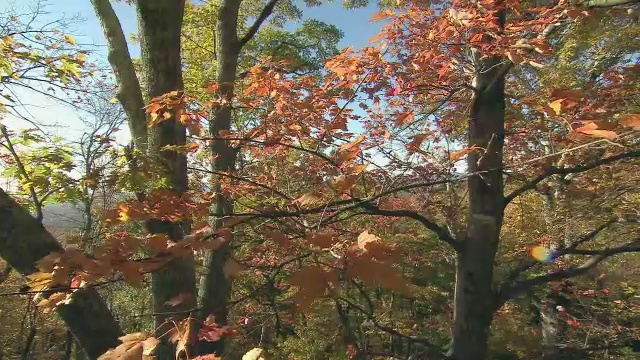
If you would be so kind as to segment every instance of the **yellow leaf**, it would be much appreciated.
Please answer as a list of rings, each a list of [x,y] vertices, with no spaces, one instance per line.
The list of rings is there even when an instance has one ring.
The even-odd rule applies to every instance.
[[[243,355],[242,360],[263,360],[265,359],[261,356],[263,352],[263,349],[259,348],[254,348],[249,351],[245,354]]]
[[[73,36],[70,35],[66,35],[64,38],[65,42],[66,42],[72,45],[77,45],[77,43]]]
[[[556,115],[560,115],[560,114],[562,111],[563,107],[563,103],[565,99],[559,99],[549,103],[549,107],[554,111]]]
[[[154,337],[150,337],[143,341],[143,355],[153,355],[153,352],[160,342],[159,340]]]

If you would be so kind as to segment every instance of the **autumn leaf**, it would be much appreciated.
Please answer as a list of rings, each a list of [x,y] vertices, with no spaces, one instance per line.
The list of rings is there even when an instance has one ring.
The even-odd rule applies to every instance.
[[[337,242],[337,238],[334,234],[326,232],[311,232],[306,234],[306,239],[309,243],[322,249],[331,248]]]
[[[392,9],[388,9],[374,14],[371,19],[370,21],[373,22],[377,22],[385,19],[389,17],[394,15],[394,11]]]
[[[143,333],[133,333],[122,336],[118,339],[123,343],[115,348],[108,351],[97,359],[99,360],[141,360],[144,354],[144,349],[143,340],[144,342],[147,336]]]
[[[249,351],[243,355],[242,360],[263,360],[265,359],[261,356],[263,352],[263,349],[259,348],[254,348]]]
[[[341,194],[349,190],[355,186],[357,181],[357,177],[350,175],[348,176],[342,175],[337,178],[331,181],[330,184],[331,188],[338,193]]]
[[[283,233],[278,231],[266,231],[265,234],[266,236],[277,244],[283,247],[287,247],[291,245],[291,243],[287,236]]]
[[[559,89],[555,89],[551,91],[550,97],[553,99],[567,99],[571,100],[575,102],[579,101],[584,98],[585,95],[583,91],[577,90]]]
[[[509,60],[516,64],[522,64],[524,61],[524,57],[519,54],[515,51],[513,50],[511,50],[507,52],[507,56]]]
[[[607,126],[603,126],[597,122],[593,121],[589,121],[584,125],[575,129],[576,132],[588,135],[592,137],[601,138],[605,138],[611,140],[615,139],[618,136],[615,132],[607,129]]]
[[[330,289],[330,284],[338,284],[338,276],[335,271],[327,272],[320,267],[315,265],[309,265],[304,267],[303,267],[289,278],[289,282],[294,286],[298,287],[298,291],[294,296],[296,304],[304,311],[310,309],[313,303],[324,296]]]
[[[563,103],[565,99],[558,99],[548,104],[549,108],[550,108],[554,111],[555,115],[560,115],[563,109]]]
[[[322,202],[322,200],[321,196],[315,193],[307,193],[296,199],[293,202],[298,204],[303,207],[312,206],[316,205]]]
[[[475,151],[483,148],[476,146],[471,146],[471,147],[459,150],[454,152],[450,154],[450,160],[455,162],[461,159],[465,156],[471,152]]]
[[[153,355],[154,352],[157,346],[159,345],[160,341],[154,337],[150,337],[146,339],[142,342],[143,348],[143,355]]]
[[[364,135],[359,135],[356,139],[348,143],[341,145],[338,149],[338,151],[347,151],[357,146],[364,141],[365,137]]]
[[[77,43],[73,36],[69,35],[65,35],[64,38],[65,42],[66,42],[71,45],[77,45]]]
[[[619,122],[621,126],[631,128],[635,130],[640,130],[640,114],[629,114],[622,117]]]

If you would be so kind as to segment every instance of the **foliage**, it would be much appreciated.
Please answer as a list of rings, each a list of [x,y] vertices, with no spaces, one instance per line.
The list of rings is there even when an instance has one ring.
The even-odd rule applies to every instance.
[[[291,2],[280,2],[271,24],[264,26],[239,54],[241,75],[234,84],[216,84],[215,31],[201,29],[218,18],[219,2],[187,5],[183,31],[185,87],[150,99],[145,109],[149,129],[177,126],[188,131],[188,141],[164,146],[157,152],[186,154],[191,190],[177,193],[161,173],[168,164],[135,148],[113,148],[107,135],[95,157],[118,166],[101,166],[74,178],[74,148],[25,132],[19,135],[5,130],[6,176],[15,177],[38,207],[50,196],[60,201],[85,200],[99,186],[120,192],[117,204],[100,213],[90,206],[83,211],[101,218],[90,253],[71,247],[40,259],[37,272],[27,277],[27,287],[38,306],[48,312],[73,300],[78,291],[98,286],[129,333],[100,359],[141,358],[157,354],[161,343],[172,343],[177,358],[219,358],[217,354],[196,355],[195,344],[228,341],[233,345],[224,355],[246,359],[272,358],[325,359],[392,357],[442,358],[452,337],[452,356],[458,356],[455,343],[488,337],[476,348],[496,359],[537,358],[559,353],[585,359],[604,350],[624,359],[638,334],[636,292],[638,245],[637,132],[640,127],[638,108],[637,24],[633,12],[590,9],[569,4],[454,0],[399,4],[384,8],[373,18],[386,24],[368,48],[335,52],[341,33],[330,25],[308,20],[296,31],[286,32],[278,26],[300,14]],[[150,325],[148,276],[192,255],[201,264],[209,253],[232,249],[222,265],[224,281],[233,281],[228,324],[211,315],[201,318],[196,294],[182,293],[162,305],[176,308],[159,327]],[[238,25],[244,33],[264,7],[263,2],[244,2]],[[209,145],[223,142],[234,154],[234,164],[222,171],[207,161],[225,156]],[[216,132],[204,127],[224,108],[233,114],[230,128]],[[186,236],[148,231],[152,223],[188,224]],[[499,195],[491,202],[481,203],[479,188]],[[552,256],[541,260],[530,253],[541,246]],[[219,198],[233,204],[232,210],[220,213]],[[63,73],[54,76],[65,84]]]

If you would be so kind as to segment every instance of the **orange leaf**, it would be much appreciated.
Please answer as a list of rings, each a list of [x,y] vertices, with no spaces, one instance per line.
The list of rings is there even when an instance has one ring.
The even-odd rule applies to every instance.
[[[297,203],[301,206],[311,206],[316,205],[322,202],[322,200],[321,196],[315,193],[307,193],[292,202]]]
[[[154,337],[150,337],[145,340],[144,340],[142,344],[143,346],[143,355],[153,355],[155,348],[159,345],[160,341]]]
[[[394,11],[390,9],[387,9],[387,10],[374,14],[370,21],[373,22],[381,21],[382,20],[393,15],[394,13]]]
[[[517,53],[516,51],[511,50],[507,52],[507,56],[509,59],[511,61],[516,64],[522,64],[524,61],[524,57]]]
[[[453,161],[458,161],[469,153],[482,148],[475,146],[471,146],[471,147],[463,149],[456,151],[455,152],[450,154],[450,160]]]
[[[631,128],[635,130],[640,130],[640,114],[630,114],[623,116],[620,120],[620,125]]]
[[[576,131],[593,137],[601,138],[605,138],[611,140],[615,139],[618,136],[615,132],[608,130],[593,129],[582,127],[581,128],[577,128]]]
[[[357,177],[352,175],[342,175],[330,182],[332,189],[341,194],[354,187],[357,181]]]
[[[344,151],[349,150],[358,145],[364,141],[365,137],[364,135],[360,135],[354,140],[350,142],[340,146],[338,149],[338,151]]]

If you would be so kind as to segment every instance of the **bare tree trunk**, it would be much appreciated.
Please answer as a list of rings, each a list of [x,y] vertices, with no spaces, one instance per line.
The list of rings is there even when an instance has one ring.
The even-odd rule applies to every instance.
[[[501,59],[487,58],[478,61],[474,83],[474,94],[468,126],[468,146],[476,145],[485,149],[484,153],[473,152],[468,155],[467,164],[469,173],[482,172],[468,178],[469,204],[466,236],[457,251],[456,280],[454,306],[454,321],[451,347],[448,355],[454,360],[480,360],[486,357],[490,325],[497,306],[493,283],[494,262],[498,246],[504,211],[504,189],[502,169],[504,136],[505,100],[504,88],[506,68]],[[497,20],[503,27],[504,21],[504,11],[499,11]]]
[[[217,20],[216,41],[217,45],[217,82],[220,86],[219,90],[221,97],[232,99],[240,49],[238,35],[238,16],[241,0],[225,0],[220,7]],[[204,265],[206,273],[200,280],[199,297],[199,304],[201,308],[201,319],[213,314],[217,323],[226,325],[228,316],[227,304],[231,288],[231,280],[226,278],[223,267],[230,255],[230,248],[226,245],[214,251],[209,250],[205,254]],[[211,149],[214,156],[212,167],[214,172],[227,172],[233,170],[236,156],[235,151],[226,140],[212,140]],[[210,133],[214,137],[231,128],[232,110],[229,105],[215,107],[212,111],[214,118],[210,126]],[[220,227],[222,217],[233,212],[233,202],[220,193],[220,185],[215,185],[215,191],[218,195],[213,211],[216,217],[215,223],[216,227]],[[197,354],[221,354],[224,349],[224,341],[219,341],[214,343],[200,342],[196,348]]]
[[[185,5],[184,0],[138,0],[137,6],[144,71],[144,81],[147,97],[151,99],[169,92],[183,89],[181,65],[180,43],[182,20]],[[186,156],[176,151],[167,151],[162,148],[168,145],[184,145],[186,141],[186,129],[180,124],[174,111],[171,117],[149,130],[148,147],[148,154],[156,159],[164,171],[164,176],[170,181],[172,190],[180,195],[187,190],[188,184]],[[165,305],[167,301],[183,293],[196,294],[194,259],[191,255],[184,258],[175,259],[166,267],[152,274],[153,311],[157,313],[186,310],[191,304],[183,304],[173,307]],[[153,218],[146,225],[150,233],[164,233],[174,240],[179,239],[190,232],[190,225],[188,221],[174,223]],[[161,328],[172,325],[165,323],[169,316],[158,314],[155,318],[155,326]],[[188,313],[172,315],[171,318],[186,318]],[[167,350],[167,354],[159,354],[161,359],[172,351]]]

